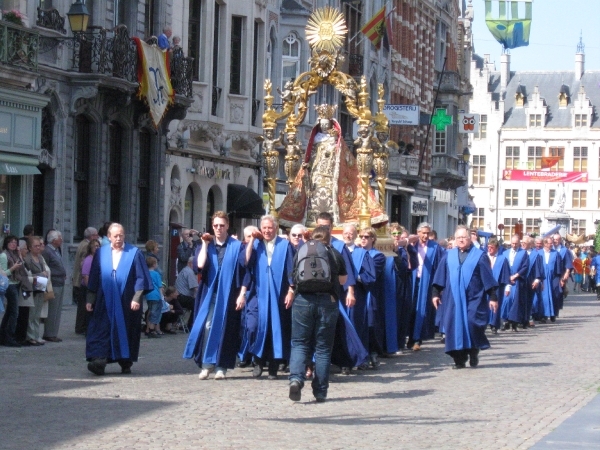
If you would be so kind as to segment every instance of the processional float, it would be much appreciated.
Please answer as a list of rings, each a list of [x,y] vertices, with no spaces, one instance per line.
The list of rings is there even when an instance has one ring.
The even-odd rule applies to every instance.
[[[360,210],[356,224],[362,227],[372,226],[369,197],[373,197],[370,185],[370,178],[374,171],[374,178],[377,182],[379,198],[379,206],[385,213],[385,187],[388,174],[389,138],[389,127],[388,120],[383,112],[385,102],[383,84],[378,85],[378,110],[374,115],[369,109],[369,93],[365,76],[362,76],[359,82],[339,69],[344,58],[341,52],[347,30],[343,14],[334,8],[326,7],[314,11],[307,22],[306,34],[311,50],[308,70],[286,84],[281,94],[282,100],[282,108],[280,112],[273,108],[272,84],[269,79],[265,80],[265,110],[263,116],[263,158],[268,186],[269,210],[274,216],[278,215],[275,205],[276,182],[279,171],[279,153],[276,147],[285,147],[286,151],[284,169],[288,184],[292,185],[302,165],[304,155],[297,138],[297,127],[304,122],[308,110],[309,100],[321,85],[331,85],[343,95],[345,105],[350,115],[357,120],[356,163],[361,188],[356,190],[360,198]],[[277,123],[283,124],[285,119],[285,127],[280,136],[276,136]],[[318,105],[323,110],[335,111],[334,106]]]

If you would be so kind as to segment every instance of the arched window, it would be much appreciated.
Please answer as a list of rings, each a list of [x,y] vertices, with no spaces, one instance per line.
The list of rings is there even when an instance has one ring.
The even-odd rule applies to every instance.
[[[138,207],[138,242],[146,242],[149,238],[150,199],[149,185],[150,181],[151,155],[151,135],[146,129],[139,131],[139,139],[140,159],[138,179],[138,192],[139,196]]]
[[[215,198],[213,188],[211,188],[208,193],[207,197],[206,212],[206,233],[212,233],[213,231],[212,222],[211,218],[215,211]]]
[[[109,171],[108,182],[110,198],[110,220],[114,222],[120,222],[121,175],[122,157],[122,149],[123,131],[120,124],[114,121],[109,124]]]
[[[75,205],[75,209],[74,213],[76,225],[75,234],[75,240],[79,240],[83,239],[83,233],[88,224],[89,200],[89,180],[90,176],[89,172],[90,164],[89,144],[91,129],[90,121],[82,115],[78,115],[75,119],[74,166],[74,180],[75,184],[73,204]]]
[[[184,208],[184,225],[191,228],[194,228],[194,212],[195,204],[194,193],[192,187],[188,186],[185,197]]]
[[[290,33],[284,40],[282,44],[282,88],[284,88],[287,81],[296,79],[300,72],[300,42],[294,33]]]

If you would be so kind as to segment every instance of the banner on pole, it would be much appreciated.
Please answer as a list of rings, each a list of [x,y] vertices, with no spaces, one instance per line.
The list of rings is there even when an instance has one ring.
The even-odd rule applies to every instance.
[[[532,170],[523,170],[505,169],[503,172],[502,179],[506,181],[546,182],[571,182],[588,183],[588,172],[574,172],[554,171]]]
[[[383,112],[388,119],[390,125],[420,125],[420,110],[418,105],[396,105],[386,104],[384,107]]]

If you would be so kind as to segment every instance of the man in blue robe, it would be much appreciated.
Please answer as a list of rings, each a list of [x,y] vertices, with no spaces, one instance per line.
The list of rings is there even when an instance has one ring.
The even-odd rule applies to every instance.
[[[444,253],[444,249],[433,240],[429,240],[429,233],[431,230],[431,225],[426,222],[418,224],[417,233],[419,240],[414,245],[418,258],[419,265],[413,272],[413,284],[412,288],[413,308],[411,315],[409,334],[409,338],[407,347],[419,352],[423,340],[428,339],[433,339],[435,335],[435,323],[436,311],[431,301],[432,297],[432,286],[433,276]]]
[[[532,317],[533,302],[538,289],[540,288],[545,277],[542,257],[534,247],[534,240],[529,236],[524,236],[521,242],[522,247],[527,253],[529,257],[529,267],[526,280],[526,285],[528,286],[527,293],[526,313],[525,320],[522,324],[524,328],[532,327],[535,326]]]
[[[418,267],[418,257],[414,246],[409,244],[409,234],[397,224],[391,224],[390,226],[395,256],[387,256],[384,274],[386,350],[390,354],[405,349],[412,304],[412,271]],[[411,244],[416,242],[417,237],[413,236]]]
[[[253,233],[253,239],[248,243],[246,255],[249,269],[254,275],[256,284],[258,321],[254,341],[250,343],[250,351],[254,356],[254,367],[252,375],[257,378],[261,376],[265,360],[269,360],[268,371],[268,377],[272,380],[277,379],[278,362],[289,360],[291,340],[291,308],[294,296],[292,277],[293,267],[293,249],[289,241],[277,236],[278,223],[273,216],[267,215],[261,218],[260,232]],[[247,288],[250,282],[245,280],[244,284]]]
[[[563,273],[562,268],[563,267],[560,255],[553,247],[553,240],[550,236],[543,239],[543,251],[538,253],[543,262],[545,280],[540,299],[537,304],[534,313],[534,318],[538,320],[542,323],[546,323],[547,318],[555,319],[559,299],[562,295],[560,288],[561,277]]]
[[[508,292],[505,289],[506,285],[510,283],[510,268],[505,255],[500,255],[498,251],[500,246],[497,238],[493,237],[488,240],[487,250],[487,254],[494,278],[498,284],[498,288],[496,293],[496,297],[498,302],[498,307],[496,311],[490,309],[489,319],[489,323],[493,334],[497,334],[497,330],[501,328],[501,320],[500,313],[504,296],[508,296]]]
[[[523,323],[526,318],[528,290],[527,280],[527,276],[529,269],[529,258],[526,251],[521,248],[519,235],[514,235],[511,239],[511,249],[504,253],[508,259],[511,273],[510,278],[510,283],[505,288],[509,293],[508,297],[504,298],[501,313],[501,318],[505,321],[504,328],[506,330],[511,329],[516,332],[518,323]]]
[[[216,211],[211,219],[215,236],[213,241],[211,234],[205,233],[202,237],[202,243],[197,260],[197,268],[202,271],[202,286],[198,293],[195,310],[197,313],[184,352],[184,358],[193,358],[198,366],[202,369],[198,378],[204,380],[208,378],[210,373],[216,368],[215,380],[225,379],[227,370],[235,368],[236,354],[240,346],[240,325],[241,311],[245,304],[246,287],[242,287],[245,271],[245,250],[241,242],[228,236],[229,220],[226,212]]]
[[[455,233],[456,248],[449,250],[440,263],[433,277],[432,303],[436,309],[441,306],[440,295],[444,293],[444,309],[443,324],[446,335],[445,344],[445,352],[455,360],[454,369],[464,369],[468,360],[471,367],[477,367],[479,360],[479,351],[490,347],[489,342],[485,335],[485,331],[488,321],[488,309],[497,310],[498,306],[496,295],[497,283],[493,275],[488,257],[481,250],[474,247],[470,239],[468,229],[463,226],[459,226]]]
[[[560,283],[561,296],[558,300],[556,314],[558,318],[559,312],[563,307],[564,301],[568,293],[567,287],[566,287],[570,274],[573,269],[573,256],[571,252],[563,243],[563,239],[559,233],[555,233],[552,238],[553,240],[554,249],[558,252],[561,258],[563,274]]]
[[[97,375],[104,375],[107,363],[118,362],[122,373],[129,374],[133,363],[137,361],[139,352],[142,314],[142,295],[154,288],[143,254],[135,246],[125,243],[125,232],[123,226],[113,222],[106,233],[111,244],[98,248],[93,260],[87,288],[86,310],[92,312],[86,335],[86,357],[88,361],[88,370]]]

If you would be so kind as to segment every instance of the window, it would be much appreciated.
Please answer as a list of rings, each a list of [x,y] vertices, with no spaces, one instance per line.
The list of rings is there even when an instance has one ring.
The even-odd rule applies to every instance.
[[[241,94],[241,84],[242,62],[242,44],[244,21],[242,17],[232,16],[232,22],[230,64],[230,93],[235,94]]]
[[[300,42],[294,33],[290,33],[284,40],[282,44],[282,90],[283,90],[287,81],[295,80],[299,74],[300,66]]]
[[[356,35],[360,31],[362,24],[362,8],[363,2],[354,2],[341,2],[348,30],[345,40],[345,49],[348,55],[348,71],[350,76],[359,76],[363,75],[363,48],[362,40],[356,39],[350,41],[351,37]]]
[[[573,170],[577,172],[587,172],[587,165],[588,147],[574,147],[573,160]]]
[[[121,178],[122,156],[122,147],[123,131],[121,126],[116,122],[111,122],[109,126],[109,171],[108,182],[110,198],[109,220],[113,222],[120,222],[120,210]]]
[[[559,171],[563,171],[564,169],[564,157],[565,151],[564,147],[550,147],[549,150],[549,156],[554,158],[558,158],[558,163],[553,165],[550,169],[550,170]]]
[[[75,192],[75,219],[76,221],[75,240],[82,240],[84,231],[88,226],[89,196],[89,172],[90,166],[89,143],[91,128],[91,124],[84,116],[78,115],[75,120],[75,153],[74,170]]]
[[[506,149],[506,169],[518,169],[519,167],[520,151],[520,147],[516,147],[508,146]]]
[[[473,184],[478,185],[485,184],[486,157],[485,155],[474,155],[472,165],[471,164],[473,178],[472,181]]]
[[[515,226],[518,222],[518,218],[506,218],[503,220],[504,228],[502,231],[503,233],[503,241],[507,242],[511,242],[510,241],[512,237],[515,233]]]
[[[554,203],[555,195],[556,192],[555,189],[550,189],[549,192],[549,207],[552,207],[553,203]]]
[[[581,235],[585,235],[586,233],[586,220],[584,219],[580,220],[576,219],[572,219],[571,231],[570,234]]]
[[[273,40],[272,38],[268,40],[266,49],[266,53],[265,58],[266,58],[265,73],[265,78],[270,79],[272,79],[272,50],[274,45]]]
[[[199,79],[200,53],[200,38],[201,30],[200,26],[201,22],[201,0],[191,0],[189,3],[188,37],[188,56],[194,58],[193,71],[193,80],[198,81]]]
[[[518,206],[518,189],[506,189],[505,192],[505,206],[509,207],[512,206]]]
[[[260,40],[259,36],[261,35],[262,26],[257,20],[254,23],[253,58],[252,69],[252,112],[251,125],[257,126],[257,118],[260,105],[260,101],[258,98],[259,94],[257,93],[262,92],[260,85],[258,87],[258,65],[260,64],[259,57],[259,50]]]
[[[154,28],[155,6],[155,0],[146,0],[144,8],[144,35],[148,38],[156,34]],[[93,9],[90,5],[90,2],[88,0],[87,5],[88,10],[91,14]],[[91,16],[88,23],[90,24],[92,23]],[[123,4],[125,3],[123,0]]]
[[[525,222],[525,233],[527,234],[531,234],[535,233],[537,235],[541,234],[540,233],[540,228],[539,224],[541,223],[541,219],[533,219],[527,218]]]
[[[439,154],[445,154],[446,152],[446,132],[444,131],[437,131],[436,129],[435,134],[435,146],[434,153]]]
[[[211,115],[217,116],[219,103],[222,91],[222,89],[219,85],[219,48],[220,26],[220,7],[219,3],[215,2],[214,17],[213,44],[212,54],[213,52],[212,82],[213,86],[212,91]]]
[[[436,39],[435,54],[435,70],[436,70],[441,72],[444,64],[444,60],[446,56],[447,49],[446,42],[447,36],[447,32],[448,26],[442,21],[437,22],[435,38]]]
[[[114,0],[114,9],[116,13],[114,26],[116,27],[117,26],[121,24],[125,24],[126,16],[126,6],[125,8],[126,3],[125,0]]]
[[[538,169],[542,169],[542,155],[543,151],[542,147],[528,147],[528,162],[527,160],[529,170]]]
[[[40,9],[47,10],[52,8],[52,0],[40,0],[39,3],[39,5]],[[4,2],[0,2],[0,6],[2,6],[2,3]]]
[[[527,192],[527,207],[537,207],[541,206],[541,190],[537,189],[528,189]]]
[[[480,115],[479,132],[479,138],[484,140],[487,136],[487,115]]]
[[[542,125],[542,115],[540,114],[530,114],[529,117],[529,127],[541,127]]]
[[[587,125],[587,115],[585,114],[575,114],[575,127],[586,127]]]
[[[139,196],[138,213],[138,242],[141,243],[148,241],[150,236],[149,229],[149,222],[146,218],[150,217],[150,191],[149,187],[150,181],[151,153],[151,134],[146,130],[141,130],[139,135],[140,160],[138,178],[138,192]]]
[[[572,207],[575,208],[585,208],[587,205],[587,201],[586,199],[587,195],[587,191],[585,190],[573,190],[572,195]]]
[[[472,216],[471,227],[471,228],[476,229],[483,230],[484,228],[484,213],[485,209],[483,208],[476,208],[476,209]]]

